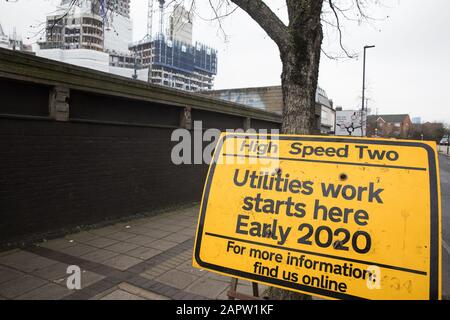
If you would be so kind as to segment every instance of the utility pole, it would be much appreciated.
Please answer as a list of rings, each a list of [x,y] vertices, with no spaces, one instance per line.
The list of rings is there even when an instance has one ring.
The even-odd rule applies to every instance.
[[[365,101],[365,76],[366,70],[365,72],[366,64],[366,50],[374,47],[376,46],[373,45],[369,46],[364,46],[363,63],[363,75],[362,94],[362,99],[361,118],[361,136],[364,136],[364,121]]]
[[[137,80],[138,77],[137,72],[137,47],[136,45],[134,52],[134,73],[132,77],[135,80]]]

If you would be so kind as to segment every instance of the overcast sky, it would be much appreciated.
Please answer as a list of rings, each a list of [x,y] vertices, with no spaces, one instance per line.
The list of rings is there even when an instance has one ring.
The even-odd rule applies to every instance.
[[[425,121],[436,121],[450,123],[450,43],[448,35],[450,28],[450,0],[385,0],[387,6],[371,8],[370,12],[373,17],[384,18],[369,24],[359,25],[353,22],[344,22],[344,44],[349,51],[360,54],[364,45],[376,45],[376,48],[367,51],[367,83],[368,89],[366,95],[370,98],[369,108],[380,114],[408,113],[413,117],[421,117]],[[225,40],[216,23],[207,22],[201,19],[213,17],[206,0],[197,0],[199,16],[194,17],[194,39],[215,47],[219,52],[218,73],[215,83],[215,89],[276,85],[280,84],[281,65],[277,48],[270,38],[263,31],[245,12],[238,10],[232,15],[223,20],[223,27],[227,36]],[[361,104],[362,74],[362,59],[330,60],[323,55],[321,62],[319,84],[334,101],[335,106],[341,106],[345,109],[358,109]],[[60,0],[19,0],[15,3],[0,0],[0,21],[6,33],[12,34],[14,27],[27,43],[34,41],[25,39],[37,29],[29,26],[45,20],[45,15],[53,10]],[[146,34],[147,0],[131,0],[134,31],[134,40],[140,39]],[[328,52],[336,52],[337,35],[335,31],[327,29],[325,33],[323,48]],[[286,21],[286,9],[283,0],[265,1],[282,19]]]

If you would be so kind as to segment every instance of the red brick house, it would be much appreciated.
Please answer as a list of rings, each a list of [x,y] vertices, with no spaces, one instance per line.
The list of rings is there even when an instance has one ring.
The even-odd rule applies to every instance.
[[[370,137],[376,136],[388,138],[409,138],[412,133],[412,123],[409,114],[399,114],[397,115],[373,115],[367,117],[367,135]]]

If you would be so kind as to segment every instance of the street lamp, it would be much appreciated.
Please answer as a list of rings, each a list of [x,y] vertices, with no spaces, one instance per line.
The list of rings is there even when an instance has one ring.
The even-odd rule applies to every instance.
[[[361,112],[361,136],[363,136],[364,130],[364,123],[363,118],[364,120],[365,102],[365,77],[366,57],[366,50],[371,48],[375,48],[375,45],[367,46],[368,45],[364,46],[363,65],[363,76],[362,95],[362,107]]]

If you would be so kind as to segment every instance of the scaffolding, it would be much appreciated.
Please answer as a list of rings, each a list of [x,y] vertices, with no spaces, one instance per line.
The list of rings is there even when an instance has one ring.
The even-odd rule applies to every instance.
[[[166,40],[164,36],[160,35],[153,41],[154,52],[153,59],[155,65],[160,65],[177,69],[187,72],[199,71],[211,75],[217,75],[217,52],[216,50],[198,42],[194,46],[178,41]]]
[[[176,40],[170,40],[161,34],[157,34],[153,40],[149,40],[141,41],[130,46],[130,50],[137,53],[140,58],[140,68],[149,68],[149,82],[155,83],[188,91],[208,90],[212,89],[214,76],[217,74],[217,50],[198,42],[192,45]]]

